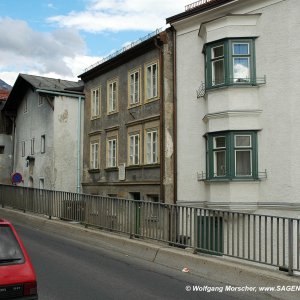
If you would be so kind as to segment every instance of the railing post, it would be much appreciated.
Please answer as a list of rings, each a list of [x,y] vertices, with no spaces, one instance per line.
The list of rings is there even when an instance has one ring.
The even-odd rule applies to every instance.
[[[289,276],[293,276],[293,219],[290,218],[288,221],[288,253],[289,257],[288,258],[288,272]]]
[[[48,207],[48,217],[51,221],[52,215],[52,204],[51,206],[52,202],[52,197],[53,193],[52,191],[48,191],[46,192],[48,196],[47,195]]]

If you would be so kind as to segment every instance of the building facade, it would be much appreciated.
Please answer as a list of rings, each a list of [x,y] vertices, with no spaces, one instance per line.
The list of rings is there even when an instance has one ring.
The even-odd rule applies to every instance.
[[[12,135],[14,152],[13,173],[21,173],[23,180],[22,185],[28,187],[75,192],[80,192],[82,148],[82,132],[83,102],[84,96],[82,92],[83,88],[81,83],[37,76],[20,74],[17,79],[8,98],[4,107],[4,111],[13,121],[14,129]]]
[[[0,89],[0,183],[5,184],[10,184],[11,182],[12,165],[13,161],[12,132],[12,121],[5,114],[3,110],[4,105],[7,99],[9,94],[9,90],[5,89]]]
[[[177,203],[212,208],[219,208],[260,212],[272,211],[281,215],[293,215],[298,216],[300,191],[300,161],[298,150],[300,143],[298,136],[300,125],[298,113],[300,109],[300,87],[298,83],[300,76],[298,55],[300,48],[300,41],[294,37],[299,36],[300,24],[299,18],[300,2],[295,0],[215,0],[194,3],[186,7],[186,11],[166,20],[176,31],[176,89],[177,105],[176,109],[177,145]]]
[[[138,42],[131,45],[85,71],[80,77],[84,81],[86,99],[85,103],[83,165],[83,191],[86,193],[125,198],[173,203],[174,199],[173,192],[174,163],[173,142],[173,64],[172,30],[161,32],[157,32]]]

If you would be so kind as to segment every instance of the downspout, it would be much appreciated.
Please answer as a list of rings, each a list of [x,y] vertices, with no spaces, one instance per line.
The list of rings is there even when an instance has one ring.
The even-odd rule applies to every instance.
[[[77,136],[77,193],[80,193],[81,191],[81,169],[81,121],[82,113],[81,108],[82,104],[82,98],[80,95],[78,98],[78,117]]]
[[[164,89],[163,85],[164,81],[163,78],[164,70],[163,55],[162,46],[158,46],[157,37],[154,41],[156,46],[159,50],[160,80],[159,84],[160,88],[160,141],[160,201],[162,198],[163,202],[166,202],[165,198],[164,187],[164,182],[165,168],[164,163],[165,165],[164,150],[165,145],[164,138],[165,134],[164,133]]]
[[[177,202],[177,78],[176,67],[177,69],[176,62],[176,57],[177,53],[176,52],[177,48],[176,41],[176,29],[172,26],[173,31],[174,29],[173,36],[173,95],[174,99],[173,108],[173,116],[174,144],[174,204],[178,203]]]
[[[15,160],[16,162],[15,155],[15,151],[16,153],[15,148],[16,148],[15,141],[16,130],[15,117],[12,117],[13,128],[12,129],[12,159],[11,172],[11,176],[15,171]]]

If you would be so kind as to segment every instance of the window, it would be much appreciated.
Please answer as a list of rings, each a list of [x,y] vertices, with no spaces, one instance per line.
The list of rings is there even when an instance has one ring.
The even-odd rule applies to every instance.
[[[100,145],[99,141],[92,141],[90,144],[90,169],[99,169],[100,164],[99,163]]]
[[[38,98],[38,106],[39,106],[43,105],[44,101],[44,98],[46,97],[39,95]]]
[[[147,164],[153,164],[158,163],[158,133],[157,129],[152,129],[154,130],[148,130],[146,133],[146,160]]]
[[[115,138],[110,138],[107,142],[107,167],[109,168],[116,167],[117,165],[117,139]]]
[[[0,154],[4,154],[5,146],[1,145],[0,148]]]
[[[110,113],[108,114],[117,112],[117,103],[118,99],[117,95],[118,89],[118,85],[116,80],[114,80],[109,82],[108,83],[108,89],[107,93],[108,97],[107,104],[107,112]]]
[[[0,225],[0,246],[1,244],[0,253],[0,261],[4,261],[5,265],[14,264],[20,264],[24,263],[25,259],[24,258],[23,253],[17,240],[10,226],[4,225]],[[4,290],[4,292],[6,288],[2,289],[1,291],[1,295],[6,295],[5,291],[3,294],[2,291]],[[1,297],[3,300],[3,296]]]
[[[29,99],[25,98],[24,105],[24,113],[27,113],[28,111],[28,100]]]
[[[33,137],[31,140],[31,155],[34,155],[34,144],[35,140]]]
[[[46,139],[45,135],[42,135],[41,138],[41,153],[45,153],[46,147]]]
[[[39,181],[39,189],[44,189],[44,185],[45,187],[44,182],[44,178],[40,178]]]
[[[255,73],[254,46],[254,39],[228,39],[205,45],[206,71],[206,88],[211,88],[235,84],[249,84],[256,85],[257,81]]]
[[[21,144],[21,153],[22,157],[25,157],[25,141],[22,141]]]
[[[99,117],[100,113],[100,89],[95,89],[91,91],[91,118],[95,118]]]
[[[207,179],[220,179],[224,178],[229,179],[238,178],[243,179],[250,178],[254,179],[258,177],[257,166],[257,133],[252,131],[238,132],[225,132],[208,134],[207,139]]]
[[[129,165],[138,165],[140,161],[139,149],[140,141],[140,135],[138,134],[131,134],[129,137]]]
[[[158,97],[158,63],[156,62],[157,63],[153,63],[146,66],[145,76],[146,80],[146,100],[150,100]]]
[[[129,74],[129,105],[132,106],[138,104],[140,101],[140,71],[138,70],[139,71],[134,71]]]

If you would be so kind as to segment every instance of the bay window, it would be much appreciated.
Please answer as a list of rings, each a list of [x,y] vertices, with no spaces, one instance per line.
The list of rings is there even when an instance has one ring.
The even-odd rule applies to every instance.
[[[258,175],[257,168],[257,133],[254,131],[245,131],[241,132],[237,131],[227,131],[229,132],[211,133],[207,135],[207,179],[232,179],[236,178],[243,179],[257,179]]]
[[[225,39],[217,42],[209,43],[205,45],[204,50],[206,65],[206,89],[214,88],[222,86],[248,84],[255,85],[257,84],[255,68],[254,39]]]

